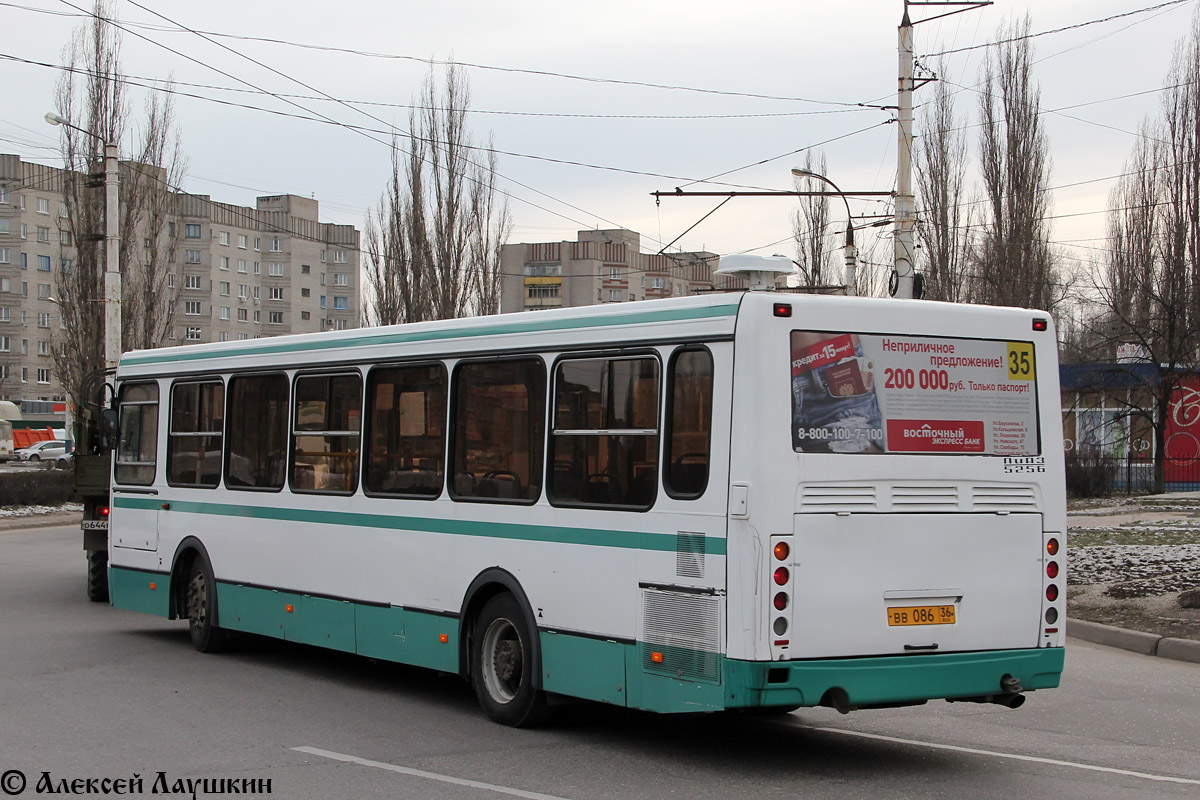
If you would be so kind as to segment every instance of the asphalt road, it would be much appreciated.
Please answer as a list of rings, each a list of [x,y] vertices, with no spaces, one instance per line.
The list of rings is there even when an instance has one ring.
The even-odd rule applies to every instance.
[[[143,795],[185,788],[187,779],[270,781],[271,796],[281,798],[650,798],[957,798],[1148,798],[1200,796],[1200,666],[1071,641],[1064,687],[1033,694],[1022,709],[937,702],[921,707],[840,715],[829,709],[811,709],[776,718],[718,715],[660,716],[589,705],[569,707],[555,727],[533,731],[505,729],[484,719],[467,686],[456,678],[268,640],[249,639],[230,655],[201,655],[190,649],[186,625],[88,602],[84,594],[84,557],[76,528],[0,530],[0,774],[0,789],[10,794],[25,776],[23,797],[32,797],[47,771],[53,788],[104,789],[100,781],[140,777]]]

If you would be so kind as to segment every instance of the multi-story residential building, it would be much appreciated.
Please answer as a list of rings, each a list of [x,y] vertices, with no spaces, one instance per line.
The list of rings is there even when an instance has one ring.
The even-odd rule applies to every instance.
[[[718,264],[718,254],[707,252],[652,254],[640,252],[640,233],[623,229],[579,231],[576,241],[513,244],[502,247],[502,313],[680,296],[706,291],[721,290],[740,283],[713,274]]]
[[[173,238],[168,288],[177,298],[170,329],[163,345],[238,340],[285,334],[357,327],[360,316],[359,231],[352,226],[319,222],[317,200],[289,195],[259,197],[254,209],[212,201],[208,196],[178,194],[176,218],[168,224],[167,236]],[[71,241],[62,192],[62,170],[0,153],[0,399],[20,401],[61,401],[65,392],[55,377],[52,353],[54,338],[62,335],[62,323],[55,296],[55,275],[73,268],[76,244]]]
[[[359,318],[359,233],[354,227],[318,222],[318,201],[291,195],[260,197],[254,209],[211,201],[207,196],[181,196],[181,212],[175,233],[180,289],[171,337],[179,343],[225,341],[357,327]]]

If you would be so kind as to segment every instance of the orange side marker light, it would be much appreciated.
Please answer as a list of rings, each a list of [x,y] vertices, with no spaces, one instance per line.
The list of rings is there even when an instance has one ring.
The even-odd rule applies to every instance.
[[[654,663],[659,664],[663,663],[663,654],[660,652],[651,652],[651,661]]]
[[[445,633],[441,633],[439,636],[439,642],[444,644],[449,642],[449,636]]]
[[[286,604],[285,608],[286,612],[290,614],[294,612],[294,608],[293,604]]]
[[[156,589],[156,583],[154,582],[149,582],[149,587],[151,591],[155,591]]]

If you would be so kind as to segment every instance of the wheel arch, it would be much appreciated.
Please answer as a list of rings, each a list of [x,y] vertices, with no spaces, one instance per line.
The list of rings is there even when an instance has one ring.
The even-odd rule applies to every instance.
[[[173,557],[170,574],[169,619],[180,619],[180,610],[186,607],[187,586],[193,564],[199,557],[208,563],[210,571],[212,570],[212,561],[204,545],[197,537],[189,535],[180,542]],[[219,619],[219,603],[214,609],[213,619],[215,624]]]
[[[507,593],[512,595],[526,616],[533,633],[531,645],[533,657],[532,674],[534,687],[540,690],[542,686],[541,654],[537,620],[532,607],[519,581],[514,575],[498,566],[493,566],[483,571],[472,581],[464,595],[459,617],[459,648],[458,659],[460,675],[467,678],[470,674],[471,639],[475,620],[488,600],[497,595]]]

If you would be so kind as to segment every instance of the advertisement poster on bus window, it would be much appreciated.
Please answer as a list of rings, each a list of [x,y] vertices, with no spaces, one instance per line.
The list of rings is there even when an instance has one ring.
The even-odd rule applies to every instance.
[[[791,332],[791,370],[793,399],[792,434],[795,451],[825,453],[876,453],[993,455],[1014,457],[1039,455],[1036,380],[1033,344],[1029,342],[833,332],[795,331]]]

